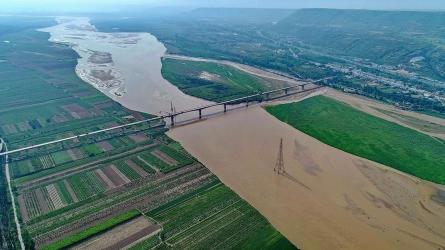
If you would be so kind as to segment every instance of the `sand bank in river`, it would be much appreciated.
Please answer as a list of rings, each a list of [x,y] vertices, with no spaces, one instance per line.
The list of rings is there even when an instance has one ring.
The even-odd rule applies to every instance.
[[[225,183],[261,212],[276,228],[298,246],[304,249],[445,249],[445,204],[440,202],[438,190],[441,186],[422,181],[369,161],[349,154],[326,145],[277,120],[260,107],[254,107],[249,109],[238,110],[216,118],[176,128],[169,132],[170,136],[182,143],[185,148],[203,163]],[[277,176],[273,170],[277,156],[280,137],[284,139],[284,159],[288,176]]]
[[[186,95],[173,85],[164,79],[161,74],[161,57],[166,53],[166,48],[155,37],[148,33],[128,33],[120,32],[112,33],[98,32],[95,27],[91,25],[88,18],[78,17],[61,17],[57,19],[58,25],[42,29],[39,31],[50,32],[50,42],[69,44],[80,56],[76,68],[76,72],[81,79],[89,83],[113,99],[130,109],[155,114],[170,111],[171,101],[180,110],[208,104],[209,102]]]

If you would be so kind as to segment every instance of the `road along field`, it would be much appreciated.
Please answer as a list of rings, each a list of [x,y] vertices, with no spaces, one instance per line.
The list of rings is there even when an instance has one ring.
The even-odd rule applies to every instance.
[[[182,127],[175,128],[167,134],[182,143],[186,150],[196,157],[214,173],[227,185],[257,209],[281,232],[296,245],[304,249],[438,249],[445,248],[445,208],[442,197],[444,187],[409,176],[384,166],[344,152],[324,144],[280,121],[259,107],[241,110],[223,116]],[[277,175],[273,170],[277,157],[280,138],[284,138],[284,158],[286,175]]]
[[[360,96],[348,94],[328,88],[324,95],[348,104],[358,109],[367,113],[398,124],[430,135],[438,138],[445,139],[445,119],[443,119],[415,112],[400,109],[390,105],[386,104]]]

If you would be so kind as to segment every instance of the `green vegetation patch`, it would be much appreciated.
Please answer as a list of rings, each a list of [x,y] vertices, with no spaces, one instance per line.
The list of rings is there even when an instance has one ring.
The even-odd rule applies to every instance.
[[[161,240],[158,235],[154,235],[150,237],[149,238],[142,241],[129,248],[129,250],[140,250],[153,249],[158,246],[161,246],[162,243]]]
[[[122,161],[118,161],[116,162],[115,163],[116,167],[118,168],[120,172],[122,172],[125,176],[131,180],[134,180],[140,178],[140,175],[124,162]]]
[[[170,59],[165,59],[163,62],[162,73],[165,78],[173,84],[180,88],[184,93],[197,97],[214,101],[223,101],[237,98],[276,88],[279,83],[272,81],[266,81],[265,79],[254,76],[229,66],[215,63],[190,61]]]
[[[216,248],[239,249],[292,249],[296,248],[290,242],[271,226],[267,220],[262,216],[252,207],[238,196],[232,191],[221,183],[219,183],[205,189],[193,196],[176,201],[172,201],[170,205],[165,205],[150,212],[149,216],[163,225],[163,230],[161,233],[162,244],[156,245],[160,243],[155,239],[151,238],[140,244],[143,245],[157,246],[156,249],[170,246],[174,249],[204,249],[209,246]]]
[[[73,245],[83,240],[85,240],[93,236],[103,232],[123,223],[140,215],[140,213],[136,210],[131,210],[127,212],[111,218],[101,223],[91,227],[85,230],[67,237],[59,241],[50,244],[43,248],[42,249],[48,250],[63,249]]]
[[[445,184],[445,145],[442,141],[419,132],[362,112],[342,103],[323,96],[317,96],[300,102],[266,107],[267,111],[282,121],[287,123],[301,131],[327,144],[342,150],[391,167],[429,181]]]
[[[106,189],[103,185],[97,178],[94,174],[94,173],[90,171],[91,172],[83,172],[79,174],[74,175],[68,178],[67,179],[69,183],[70,184],[79,200],[83,200],[88,198],[99,193],[101,193]]]
[[[161,147],[160,151],[164,153],[178,162],[178,167],[180,167],[188,165],[192,163],[194,161],[184,154],[172,148],[167,146],[162,146],[164,147]]]
[[[157,157],[153,155],[149,152],[144,152],[139,155],[144,161],[145,161],[152,166],[158,168],[160,171],[165,172],[171,171],[169,170],[172,168],[174,168],[163,161]]]
[[[56,165],[57,165],[72,161],[72,159],[69,154],[65,151],[60,151],[58,152],[52,153],[51,155]]]

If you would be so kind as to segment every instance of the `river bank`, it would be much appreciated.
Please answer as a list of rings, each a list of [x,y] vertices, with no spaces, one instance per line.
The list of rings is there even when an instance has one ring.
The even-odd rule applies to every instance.
[[[445,206],[433,199],[444,187],[399,172],[387,167],[330,147],[276,119],[260,107],[254,107],[233,112],[223,116],[171,130],[168,135],[182,144],[186,150],[196,157],[224,182],[258,210],[282,233],[301,249],[442,249],[445,245]],[[284,161],[287,174],[283,176],[275,174],[273,170],[277,157],[280,138],[284,138]]]
[[[125,32],[107,33],[97,31],[87,17],[57,17],[58,25],[38,30],[50,34],[50,42],[69,45],[79,56],[76,72],[81,79],[90,84],[111,98],[129,109],[157,115],[166,112],[170,112],[172,102],[178,111],[211,103],[210,102],[186,95],[163,78],[161,74],[161,59],[167,49],[152,35],[148,33],[131,33]]]

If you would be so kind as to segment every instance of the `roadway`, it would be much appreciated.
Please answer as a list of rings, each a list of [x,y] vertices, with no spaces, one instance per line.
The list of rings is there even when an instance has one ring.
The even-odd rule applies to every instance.
[[[241,104],[245,103],[248,107],[249,102],[258,101],[253,98],[261,98],[260,102],[267,101],[292,95],[296,94],[310,91],[321,88],[321,86],[315,85],[317,87],[307,88],[305,90],[305,86],[313,84],[312,82],[307,84],[297,85],[260,93],[239,98],[222,102],[210,104],[205,106],[189,109],[152,118],[125,124],[111,127],[81,134],[68,137],[47,142],[16,149],[9,151],[1,152],[0,156],[7,156],[7,155],[41,147],[72,140],[79,139],[102,133],[113,130],[122,129],[140,124],[163,120],[169,118],[171,119],[171,126],[174,126],[174,118],[180,115],[193,112],[199,112],[199,119],[201,119],[201,114],[202,110],[208,109],[214,107],[220,106],[224,106],[224,112],[227,111],[226,107],[230,105],[237,104]],[[280,96],[271,98],[271,94],[283,93],[285,94]]]
[[[22,235],[20,222],[19,222],[17,210],[16,205],[15,198],[12,191],[11,180],[9,167],[8,158],[8,154],[6,154],[5,157],[5,170],[7,183],[8,187],[8,191],[11,198],[11,201],[13,209],[14,218],[16,226],[19,243],[22,250],[25,250],[25,247]],[[2,146],[0,149],[0,153],[3,149],[3,147],[7,153],[8,149],[6,143],[2,140],[4,139],[0,138],[0,143]]]

